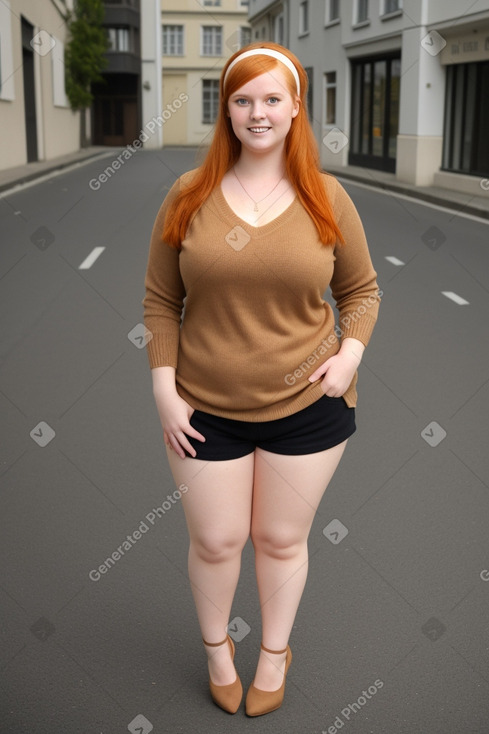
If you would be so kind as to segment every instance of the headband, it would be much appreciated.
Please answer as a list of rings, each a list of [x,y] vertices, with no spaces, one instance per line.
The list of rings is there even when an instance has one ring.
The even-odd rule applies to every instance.
[[[264,55],[272,57],[280,61],[290,70],[294,77],[297,89],[297,93],[300,97],[300,85],[299,76],[296,68],[292,61],[284,54],[273,49],[265,48],[259,48],[253,49],[244,52],[234,59],[227,68],[224,78],[223,86],[224,86],[229,72],[235,65],[235,64],[243,59],[256,55]]]

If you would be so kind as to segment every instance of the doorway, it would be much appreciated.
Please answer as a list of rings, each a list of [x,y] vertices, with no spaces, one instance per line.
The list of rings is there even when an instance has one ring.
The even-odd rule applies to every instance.
[[[349,164],[394,172],[396,164],[397,142],[399,115],[401,61],[399,55],[352,62],[352,101],[351,134]]]
[[[24,101],[25,126],[26,144],[27,162],[38,161],[37,132],[37,125],[35,95],[34,56],[34,52],[30,43],[33,37],[33,33],[34,27],[22,17],[21,21],[22,39],[23,77]]]

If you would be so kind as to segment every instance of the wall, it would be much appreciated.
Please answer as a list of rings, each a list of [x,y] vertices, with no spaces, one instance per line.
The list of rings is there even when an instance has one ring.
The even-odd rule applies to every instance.
[[[22,60],[21,15],[34,26],[34,34],[40,33],[34,56],[38,160],[46,160],[78,150],[79,146],[79,114],[70,110],[63,90],[63,47],[67,38],[66,27],[62,16],[63,4],[52,0],[3,0],[0,4],[0,41],[2,52],[2,90],[0,94],[0,124],[2,131],[0,139],[0,167],[7,168],[24,164],[27,160],[25,136],[24,95]]]

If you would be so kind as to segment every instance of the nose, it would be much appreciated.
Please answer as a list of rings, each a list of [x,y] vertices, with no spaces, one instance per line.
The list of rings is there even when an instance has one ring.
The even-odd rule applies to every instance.
[[[263,106],[261,102],[257,101],[252,104],[250,115],[252,119],[257,120],[265,118],[266,116]]]

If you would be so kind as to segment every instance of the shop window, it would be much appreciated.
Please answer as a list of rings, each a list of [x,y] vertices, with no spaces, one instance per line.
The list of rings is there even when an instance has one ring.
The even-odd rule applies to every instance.
[[[487,121],[489,117],[489,62],[476,62],[464,64],[452,65],[447,66],[442,169],[449,171],[485,176],[489,176],[489,137],[487,133]]]
[[[396,155],[399,117],[400,69],[400,57],[388,57],[352,62],[352,78],[351,131],[349,163],[383,170],[394,171]]]

